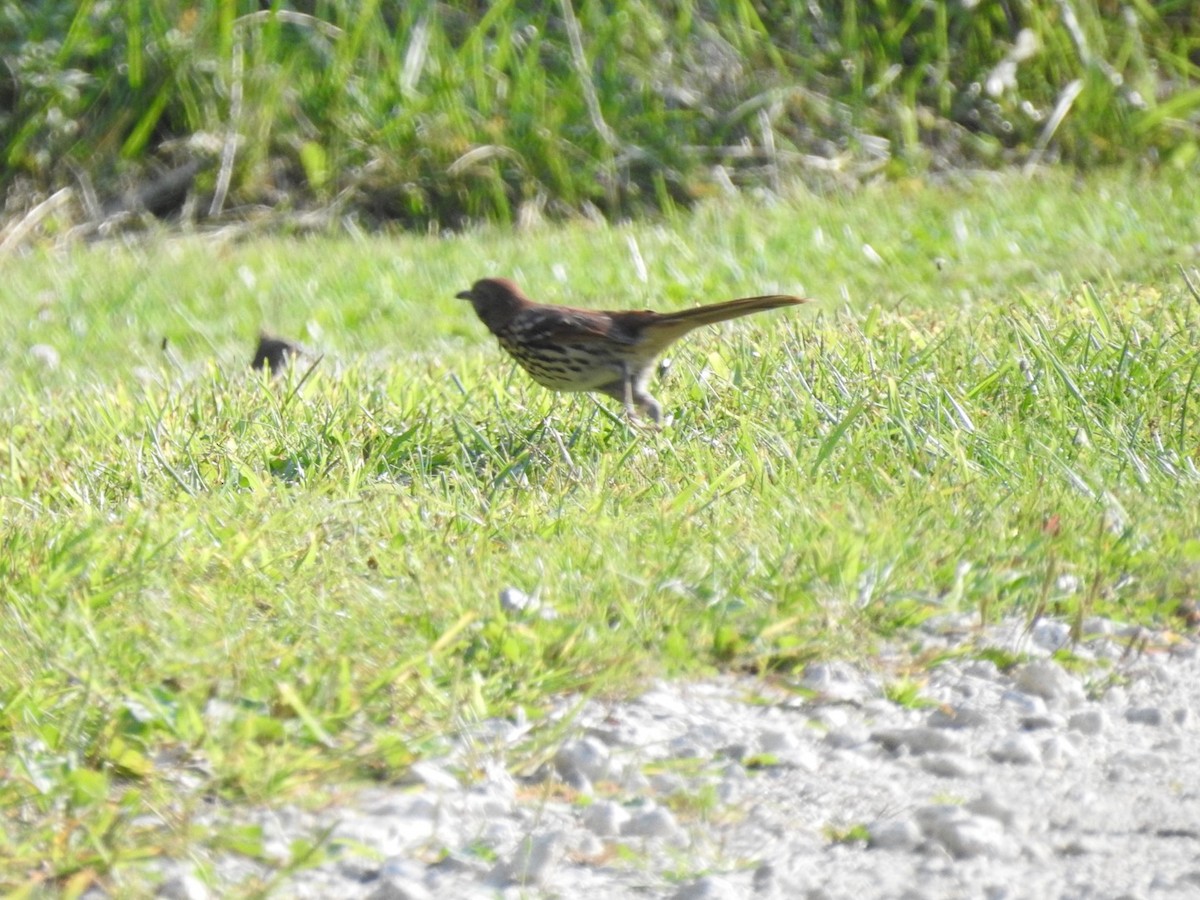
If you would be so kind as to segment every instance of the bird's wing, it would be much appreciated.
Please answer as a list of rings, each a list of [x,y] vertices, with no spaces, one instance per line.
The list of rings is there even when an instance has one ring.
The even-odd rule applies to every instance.
[[[630,345],[636,343],[636,335],[621,327],[622,323],[610,315],[593,313],[586,310],[567,310],[556,308],[555,315],[532,318],[521,325],[528,341],[536,343],[547,342],[555,344],[575,344],[599,342],[607,342]]]

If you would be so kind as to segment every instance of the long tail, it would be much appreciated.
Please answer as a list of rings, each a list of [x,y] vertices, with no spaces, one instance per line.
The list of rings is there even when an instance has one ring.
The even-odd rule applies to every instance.
[[[809,299],[790,295],[774,294],[738,299],[694,308],[673,313],[655,314],[655,320],[651,323],[643,322],[642,345],[657,353],[695,328],[747,315],[752,313],[809,302]],[[635,313],[639,318],[647,314]]]
[[[665,326],[685,326],[686,330],[735,318],[762,311],[807,303],[810,299],[789,295],[773,294],[732,300],[662,315],[659,324]]]

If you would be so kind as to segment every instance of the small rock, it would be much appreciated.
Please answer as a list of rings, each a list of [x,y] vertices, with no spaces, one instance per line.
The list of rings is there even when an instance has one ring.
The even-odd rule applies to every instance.
[[[758,741],[760,749],[764,752],[773,754],[786,753],[798,747],[800,743],[792,732],[778,729],[765,729],[759,735]]]
[[[1012,809],[997,799],[991,792],[985,791],[976,798],[965,805],[966,810],[977,815],[994,819],[1006,826],[1011,826],[1015,819],[1015,814]]]
[[[934,813],[928,812],[929,807],[917,811],[918,820],[926,837],[942,846],[954,858],[963,859],[981,856],[1010,856],[1014,851],[1000,822],[993,818],[971,815],[957,807],[934,807],[933,809],[950,811]]]
[[[502,847],[514,842],[518,837],[521,830],[516,822],[506,818],[488,821],[482,826],[481,843],[494,848]]]
[[[964,664],[962,670],[964,675],[992,682],[1000,682],[1004,677],[995,662],[985,659],[976,659]]]
[[[1082,633],[1084,637],[1107,636],[1114,634],[1117,627],[1115,623],[1110,619],[1096,616],[1092,616],[1085,619],[1082,624]]]
[[[1165,718],[1162,711],[1159,707],[1148,706],[1146,707],[1133,707],[1126,710],[1125,714],[1125,718],[1129,723],[1141,724],[1156,727],[1162,726]]]
[[[155,895],[158,900],[209,900],[210,893],[206,885],[194,875],[186,874],[171,878],[161,884]]]
[[[672,896],[673,900],[739,900],[740,895],[727,880],[715,876],[705,876],[693,882],[681,886]]]
[[[37,362],[48,369],[54,369],[58,367],[60,363],[60,354],[55,348],[47,344],[33,344],[28,351],[29,355]]]
[[[508,861],[498,864],[491,874],[491,880],[504,884],[537,885],[545,881],[553,866],[561,855],[564,839],[563,833],[555,831],[528,835],[518,843],[516,850]]]
[[[621,834],[625,836],[670,838],[674,837],[679,833],[679,828],[674,817],[669,810],[661,807],[655,807],[632,817],[621,826]]]
[[[961,750],[961,742],[951,734],[944,730],[924,727],[915,728],[885,729],[871,733],[871,739],[893,752],[902,747],[915,755],[933,752],[953,752]]]
[[[1161,773],[1166,771],[1166,761],[1162,755],[1153,751],[1132,749],[1120,751],[1112,755],[1108,760],[1109,768],[1108,776],[1110,780],[1117,781],[1122,780],[1127,773],[1134,772],[1140,772]]]
[[[927,718],[927,724],[932,727],[941,728],[958,729],[975,728],[989,724],[991,720],[985,713],[969,705],[961,705],[956,707],[948,706],[933,710]]]
[[[719,799],[722,805],[729,806],[737,802],[744,796],[746,787],[749,783],[750,777],[740,763],[730,762],[721,772],[721,780],[716,783],[716,799]]]
[[[338,859],[336,866],[337,874],[342,877],[360,883],[365,883],[373,881],[379,877],[381,870],[379,862],[360,855],[350,855]]]
[[[831,706],[824,706],[814,712],[812,718],[815,722],[827,729],[831,730],[845,727],[850,721],[849,713],[843,708]]]
[[[762,752],[774,756],[780,764],[793,767],[810,772],[814,771],[820,766],[820,759],[809,744],[800,740],[793,731],[779,729],[765,729],[758,735],[758,745]]]
[[[868,826],[868,846],[877,849],[900,850],[906,851],[915,848],[922,838],[921,829],[914,820],[906,818],[877,821]]]
[[[445,875],[468,875],[477,880],[482,880],[486,875],[488,867],[486,863],[474,854],[453,850],[449,850],[445,855],[430,865],[430,871]]]
[[[597,858],[605,854],[605,844],[597,835],[585,832],[577,835],[572,852],[581,858]]]
[[[1067,645],[1071,638],[1069,625],[1063,622],[1045,619],[1041,619],[1032,627],[1031,640],[1034,645],[1052,653]]]
[[[740,778],[724,776],[717,785],[715,790],[718,801],[725,806],[730,806],[739,802],[744,795],[745,791],[746,779],[744,775]]]
[[[553,764],[560,777],[569,784],[581,777],[590,781],[605,779],[609,775],[610,751],[602,742],[590,736],[580,739],[566,742],[559,748],[554,757]]]
[[[754,893],[768,895],[774,893],[777,879],[775,869],[771,863],[767,862],[758,866],[753,875],[752,882]]]
[[[651,775],[650,782],[652,790],[661,797],[668,797],[685,794],[688,789],[687,782],[680,775],[670,772]]]
[[[998,762],[1002,762],[1021,765],[1031,765],[1041,761],[1041,752],[1036,742],[1026,734],[1014,734],[1003,739],[989,750],[989,756]]]
[[[825,735],[823,741],[827,746],[838,749],[849,749],[862,746],[870,741],[871,733],[865,726],[853,724],[845,727],[834,728]]]
[[[1060,856],[1068,858],[1085,856],[1095,851],[1094,848],[1088,845],[1091,843],[1084,837],[1079,837],[1066,842],[1055,848],[1055,852]]]
[[[835,661],[809,664],[806,668],[801,683],[803,687],[816,692],[826,699],[841,701],[861,700],[873,693],[862,674],[846,663]]]
[[[1075,702],[1083,699],[1083,689],[1077,680],[1056,663],[1044,660],[1031,663],[1020,668],[1015,679],[1015,686],[1021,691],[1048,700],[1059,700],[1069,702]],[[1036,715],[1041,713],[1029,713],[1029,715]]]
[[[1032,731],[1061,728],[1065,724],[1065,720],[1060,716],[1050,713],[1040,715],[1023,716],[1019,722],[1023,730],[1028,731]]]
[[[1068,763],[1078,757],[1078,751],[1073,743],[1065,737],[1060,735],[1053,735],[1042,742],[1041,753],[1043,763],[1047,765],[1058,766]]]
[[[965,755],[954,753],[936,753],[922,756],[920,762],[921,768],[939,777],[958,778],[964,778],[973,776],[978,773],[978,767]]]
[[[385,876],[381,877],[378,886],[366,896],[367,900],[432,900],[432,894],[421,883],[399,876]]]
[[[723,758],[740,762],[749,755],[749,751],[746,745],[742,743],[733,743],[720,747],[717,752],[717,755]]]
[[[701,759],[708,755],[706,748],[694,740],[691,736],[686,735],[670,741],[667,747],[667,754],[669,758],[678,759]]]
[[[1001,701],[1008,706],[1014,707],[1019,714],[1028,716],[1033,715],[1045,715],[1047,710],[1045,701],[1039,696],[1035,696],[1021,691],[1013,690],[1005,690],[1001,696]]]
[[[499,602],[502,609],[509,616],[519,616],[535,612],[540,606],[540,602],[537,597],[526,593],[517,588],[509,586],[502,589],[499,595]]]
[[[1087,735],[1095,735],[1100,733],[1108,726],[1108,717],[1102,709],[1095,708],[1073,713],[1068,720],[1068,727],[1072,730]]]
[[[379,869],[379,875],[383,877],[399,878],[417,882],[423,881],[425,873],[425,868],[423,864],[403,856],[396,856],[385,861]]]
[[[1070,573],[1063,573],[1058,576],[1055,583],[1057,589],[1067,594],[1072,594],[1076,593],[1080,590],[1082,583],[1077,575]]]
[[[629,813],[618,803],[611,801],[600,801],[589,806],[582,815],[582,824],[591,832],[601,837],[609,837],[618,835],[622,827],[630,818]]]
[[[457,792],[460,788],[459,780],[454,776],[432,762],[426,760],[422,760],[415,763],[410,767],[407,780],[416,781],[434,790],[446,792]]]
[[[626,766],[621,775],[620,784],[623,791],[628,794],[641,794],[650,788],[649,780],[639,767],[631,764]]]

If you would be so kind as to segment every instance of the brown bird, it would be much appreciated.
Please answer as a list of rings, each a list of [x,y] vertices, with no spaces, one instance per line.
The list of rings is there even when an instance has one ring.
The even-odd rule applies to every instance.
[[[738,299],[672,313],[648,311],[598,311],[538,304],[527,298],[516,284],[507,279],[489,278],[477,281],[471,288],[455,296],[470,301],[479,317],[506,350],[538,383],[552,390],[575,392],[599,391],[622,402],[630,415],[638,407],[657,423],[662,421],[661,405],[646,391],[655,358],[672,343],[695,328],[757,312],[807,302],[807,298],[777,294]]]

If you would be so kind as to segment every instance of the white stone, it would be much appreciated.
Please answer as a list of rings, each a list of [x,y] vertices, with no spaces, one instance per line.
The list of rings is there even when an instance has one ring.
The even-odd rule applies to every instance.
[[[1126,710],[1125,718],[1128,722],[1156,727],[1163,725],[1165,717],[1161,708],[1152,706],[1132,707]]]
[[[509,586],[504,588],[500,591],[499,600],[501,608],[508,616],[519,616],[535,612],[539,609],[540,603],[536,597],[525,593],[517,588]]]
[[[1016,676],[1015,685],[1020,691],[1048,700],[1056,700],[1070,703],[1081,701],[1084,695],[1082,687],[1077,680],[1056,663],[1043,660],[1030,663],[1021,667]]]
[[[966,810],[977,815],[994,819],[1006,826],[1011,826],[1015,819],[1015,813],[1010,807],[999,800],[993,793],[986,791],[965,805]]]
[[[1071,715],[1068,720],[1068,726],[1071,730],[1087,735],[1097,735],[1107,728],[1109,723],[1108,717],[1102,708],[1093,708],[1080,711]]]
[[[35,344],[29,347],[28,352],[31,358],[46,368],[50,369],[54,369],[58,367],[60,363],[60,354],[54,347],[47,344]]]
[[[1117,625],[1110,619],[1097,616],[1085,618],[1082,624],[1082,634],[1085,639],[1090,636],[1106,636],[1111,635],[1116,631]]]
[[[562,779],[569,782],[580,775],[590,781],[601,780],[609,775],[610,751],[602,742],[591,736],[566,742],[557,751],[554,758],[554,767]]]
[[[589,858],[600,857],[605,851],[605,844],[600,837],[589,832],[584,832],[576,836],[573,853],[578,856]]]
[[[985,659],[977,659],[964,664],[962,670],[963,674],[975,678],[995,683],[1005,678],[994,661]]]
[[[843,727],[833,729],[824,736],[823,743],[832,748],[847,749],[863,746],[870,741],[871,733],[864,725],[853,724]]]
[[[1070,764],[1078,755],[1078,751],[1070,740],[1061,735],[1053,735],[1042,742],[1041,753],[1043,763],[1050,766],[1062,766]]]
[[[669,797],[686,793],[688,789],[684,778],[674,772],[665,772],[652,775],[650,779],[650,785],[652,790],[661,797]]]
[[[655,807],[630,817],[621,827],[621,834],[625,836],[670,838],[677,836],[679,828],[674,817],[669,810],[661,807]]]
[[[408,774],[409,779],[417,781],[434,790],[446,792],[457,792],[461,786],[458,779],[433,762],[426,760],[422,760],[413,764],[410,768]]]
[[[1046,702],[1039,696],[1035,696],[1018,690],[1006,690],[1001,696],[1001,701],[1005,704],[1014,708],[1018,714],[1027,716],[1034,715],[1044,715],[1047,711]]]
[[[922,769],[940,777],[957,778],[971,777],[977,774],[979,770],[977,765],[967,756],[956,753],[934,753],[920,757],[920,764]]]
[[[498,865],[493,871],[491,878],[495,882],[522,885],[538,885],[544,883],[553,867],[561,855],[564,843],[564,833],[557,831],[550,831],[539,834],[530,834],[520,841],[515,850],[508,860]]]
[[[366,900],[432,900],[432,894],[420,883],[403,877],[386,875],[381,877],[378,886],[366,896]]]
[[[882,820],[868,825],[868,843],[871,848],[894,850],[911,850],[922,840],[922,831],[914,820],[907,818]]]
[[[828,700],[846,701],[861,700],[874,693],[862,674],[848,664],[837,661],[825,663],[811,663],[806,668],[801,683],[803,687],[816,692]]]
[[[775,729],[765,729],[760,733],[758,738],[759,746],[763,752],[775,754],[788,752],[800,745],[796,735],[790,731]]]
[[[990,724],[991,719],[986,713],[971,705],[961,704],[957,706],[949,706],[933,710],[927,718],[927,724],[932,727],[956,729],[977,728]]]
[[[672,896],[673,900],[740,900],[741,896],[727,880],[717,876],[705,876],[693,882],[680,886]]]
[[[1042,715],[1034,715],[1021,717],[1020,724],[1023,730],[1030,731],[1049,730],[1062,728],[1066,724],[1066,720],[1061,716],[1051,713],[1047,713]]]
[[[972,815],[958,807],[941,806],[937,807],[927,807],[917,810],[917,819],[925,836],[943,847],[954,858],[963,859],[981,856],[1011,856],[1014,850],[1000,821],[991,817]]]
[[[913,727],[915,728],[885,729],[872,733],[871,739],[888,749],[894,751],[902,747],[915,755],[933,752],[956,752],[962,750],[962,743],[959,738],[946,730],[926,727]]]
[[[1014,734],[1003,738],[989,750],[989,756],[999,762],[1021,765],[1031,765],[1041,761],[1041,753],[1040,748],[1034,739],[1024,734]]]
[[[1070,626],[1065,623],[1053,620],[1041,619],[1035,624],[1031,634],[1031,639],[1034,645],[1050,652],[1056,651],[1067,645],[1071,639],[1070,632]]]
[[[160,885],[155,895],[160,900],[209,900],[211,895],[208,887],[193,874],[185,874],[168,879]]]
[[[1126,773],[1165,773],[1167,769],[1166,761],[1162,755],[1156,752],[1148,750],[1124,749],[1113,754],[1108,760],[1110,768],[1109,776],[1114,780],[1118,780]]]
[[[816,710],[812,717],[815,722],[829,730],[846,727],[849,723],[851,717],[846,710],[839,707],[825,706]]]

